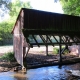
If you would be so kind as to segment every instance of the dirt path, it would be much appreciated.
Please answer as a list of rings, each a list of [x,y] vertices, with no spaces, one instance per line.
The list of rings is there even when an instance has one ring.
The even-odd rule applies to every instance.
[[[8,52],[12,52],[13,50],[13,46],[0,46],[0,54],[3,54]]]
[[[13,52],[13,46],[0,46],[0,55],[4,55],[2,54],[9,52]],[[44,46],[40,47],[36,47],[30,48],[29,52],[32,52],[37,51],[35,52],[40,51],[38,52],[46,51],[46,47]],[[53,51],[53,47],[51,46],[49,46],[48,49],[48,51]],[[26,49],[27,51],[27,48]]]

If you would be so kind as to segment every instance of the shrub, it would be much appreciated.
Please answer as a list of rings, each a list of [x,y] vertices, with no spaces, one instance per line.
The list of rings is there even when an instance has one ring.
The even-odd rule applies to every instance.
[[[53,48],[53,52],[54,54],[58,54],[59,50],[59,48]]]
[[[63,53],[61,54],[65,54],[64,55],[69,53],[69,50],[67,49],[65,49]],[[62,49],[66,48],[64,46],[63,45]]]
[[[68,54],[69,52],[69,50],[65,50],[64,53],[64,54]]]
[[[59,48],[53,48],[53,52],[54,54],[58,54],[59,52]],[[62,54],[64,54],[64,55],[69,53],[69,50],[66,49]],[[61,48],[64,49],[64,47]]]
[[[14,53],[13,52],[9,52],[0,57],[0,59],[3,59],[11,62],[12,61],[16,61],[15,56],[14,58]]]

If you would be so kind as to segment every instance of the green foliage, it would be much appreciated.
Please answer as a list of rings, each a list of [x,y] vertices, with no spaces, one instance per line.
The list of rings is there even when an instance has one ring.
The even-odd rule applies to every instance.
[[[15,13],[19,13],[20,9],[20,8],[24,7],[27,8],[31,8],[30,3],[28,1],[24,2],[20,0],[12,0],[14,1],[10,0],[0,0],[0,9],[4,12],[0,13],[0,17],[1,15],[3,17],[6,12],[8,13],[9,12],[11,16],[17,15],[19,15]]]
[[[15,56],[14,58],[14,53],[13,52],[9,52],[0,57],[0,59],[10,61],[11,62],[12,61],[16,61]]]
[[[59,48],[55,48],[57,47],[53,48],[53,54],[59,54]],[[64,55],[69,53],[69,50],[66,49],[62,54],[64,54]],[[66,47],[62,46],[62,50]]]
[[[64,55],[69,53],[69,50],[65,50],[64,53]]]
[[[19,0],[14,0],[14,2],[12,2],[8,0],[0,0],[1,1],[4,1],[4,3],[2,2],[2,4],[8,5],[4,7],[7,7],[9,9],[9,13],[10,17],[7,21],[4,21],[0,23],[0,43],[3,45],[4,40],[8,39],[6,40],[12,39],[12,35],[11,32],[14,25],[17,17],[19,13],[20,9],[26,7],[27,8],[31,8],[30,3],[26,1],[27,2],[23,2]],[[6,3],[6,1],[7,1],[7,2]]]
[[[10,8],[10,12],[9,13],[11,17],[16,16],[17,17],[21,8],[31,8],[30,3],[31,2],[26,1],[28,2],[23,2],[19,0],[16,0],[12,2]]]
[[[8,21],[4,22],[1,22],[0,25],[0,43],[1,41],[3,46],[3,42],[7,39],[8,40],[12,39],[12,34],[11,34],[13,23]]]
[[[7,14],[10,9],[11,4],[11,0],[0,0],[0,10],[2,10],[2,12],[0,12],[0,16],[3,17],[6,12]]]
[[[80,0],[60,0],[64,13],[66,14],[79,16],[80,14]]]
[[[65,49],[63,53],[61,54],[65,54],[64,55],[69,53],[69,50],[67,49]],[[65,47],[66,46],[62,46],[62,49],[66,48]]]
[[[53,48],[53,52],[54,54],[58,54],[59,50],[59,48]]]

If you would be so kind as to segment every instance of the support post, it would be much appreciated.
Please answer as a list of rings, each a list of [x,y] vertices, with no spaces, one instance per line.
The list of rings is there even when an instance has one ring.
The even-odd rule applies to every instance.
[[[25,55],[26,57],[30,49],[30,46],[29,46]]]
[[[48,56],[48,45],[46,45],[46,56]]]
[[[48,56],[48,45],[46,45],[46,56]],[[48,42],[48,38],[46,34],[46,44]]]
[[[27,66],[26,59],[25,53],[26,55],[26,47],[23,47],[23,66],[22,70],[24,70],[24,67],[26,70]]]
[[[23,47],[23,57],[25,57],[26,51],[26,47]]]
[[[63,62],[62,61],[62,56],[61,51],[62,47],[61,42],[61,36],[59,36],[60,38],[59,50],[59,63]]]

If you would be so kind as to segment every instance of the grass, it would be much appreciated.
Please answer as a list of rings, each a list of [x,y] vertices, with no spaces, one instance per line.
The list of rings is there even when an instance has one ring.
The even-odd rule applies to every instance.
[[[53,48],[53,54],[59,54],[59,48],[55,48],[57,47]],[[63,53],[64,55],[69,53],[69,50],[65,50]],[[64,48],[63,46],[62,49]]]
[[[15,56],[14,58],[14,53],[13,52],[9,52],[0,57],[0,59],[6,60],[12,62],[12,61],[16,61]]]

